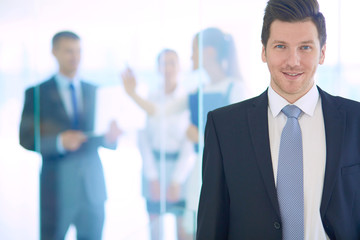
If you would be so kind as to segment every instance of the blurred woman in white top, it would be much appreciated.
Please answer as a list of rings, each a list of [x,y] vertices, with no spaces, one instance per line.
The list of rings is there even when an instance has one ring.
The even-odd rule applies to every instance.
[[[186,109],[176,111],[170,114],[165,114],[165,106],[167,103],[186,96],[186,92],[179,86],[179,59],[177,53],[173,50],[165,49],[158,55],[158,66],[160,74],[163,78],[163,82],[162,87],[150,95],[149,99],[144,99],[135,92],[136,81],[134,76],[130,69],[124,72],[122,76],[125,89],[129,96],[133,98],[136,103],[148,113],[147,123],[146,128],[139,134],[139,144],[140,150],[143,160],[143,194],[147,202],[147,208],[150,218],[152,240],[159,240],[159,214],[170,213],[176,215],[178,239],[181,240],[189,239],[183,228],[182,219],[186,205],[185,196],[185,183],[193,166],[195,158],[192,144],[186,136],[186,130],[189,125],[189,111]]]

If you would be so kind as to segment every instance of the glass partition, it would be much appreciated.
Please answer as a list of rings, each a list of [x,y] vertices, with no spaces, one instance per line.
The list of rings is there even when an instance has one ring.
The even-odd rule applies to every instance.
[[[164,0],[106,1],[3,0],[0,4],[0,131],[0,239],[40,239],[40,235],[53,239],[58,236],[71,240],[88,232],[100,239],[148,240],[195,239],[197,209],[201,185],[202,149],[207,112],[257,95],[266,89],[269,83],[269,76],[266,64],[262,63],[260,35],[266,0],[246,1],[227,0],[223,1]],[[318,68],[317,83],[325,90],[333,94],[359,100],[359,59],[354,48],[359,31],[352,26],[358,3],[348,0],[320,0],[320,8],[327,20],[328,37],[325,64]],[[60,38],[56,39],[54,34],[66,31]],[[69,88],[71,82],[75,88]]]

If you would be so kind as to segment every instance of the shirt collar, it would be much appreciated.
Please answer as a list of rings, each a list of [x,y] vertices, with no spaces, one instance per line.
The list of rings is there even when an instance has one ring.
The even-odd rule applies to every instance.
[[[58,85],[62,88],[64,89],[65,87],[66,89],[68,88],[70,83],[73,83],[75,88],[78,88],[80,85],[80,81],[78,77],[76,76],[72,79],[67,77],[60,73],[57,73],[55,77],[56,80]]]
[[[313,116],[315,109],[317,103],[319,99],[319,93],[317,88],[315,84],[314,84],[310,90],[302,97],[296,101],[293,105],[295,105],[301,109],[304,113],[310,116]],[[268,91],[269,106],[272,114],[274,118],[280,113],[283,107],[290,104],[289,102],[282,97],[272,89],[271,85],[270,84]]]

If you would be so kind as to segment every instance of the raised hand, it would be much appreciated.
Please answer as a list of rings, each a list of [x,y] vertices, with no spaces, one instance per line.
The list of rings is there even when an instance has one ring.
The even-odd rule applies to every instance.
[[[136,79],[133,72],[130,68],[127,68],[123,73],[122,71],[121,77],[123,81],[124,88],[127,94],[131,96],[134,94],[135,94],[136,86],[137,84]]]

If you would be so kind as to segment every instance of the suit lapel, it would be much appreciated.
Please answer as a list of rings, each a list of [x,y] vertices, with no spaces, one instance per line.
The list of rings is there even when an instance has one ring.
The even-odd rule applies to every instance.
[[[268,122],[268,98],[267,91],[266,91],[258,97],[254,102],[252,107],[248,111],[248,119],[251,138],[255,151],[256,155],[256,159],[259,168],[262,175],[264,184],[266,188],[270,199],[279,217],[280,217],[280,213],[275,185],[272,163],[270,147],[269,139]]]
[[[81,128],[85,131],[93,131],[94,127],[94,122],[95,104],[96,96],[95,98],[96,88],[84,82],[81,82],[82,96],[83,110],[81,118]]]
[[[320,210],[321,216],[323,218],[325,213],[336,181],[339,174],[338,174],[341,155],[341,151],[343,139],[345,128],[345,120],[346,116],[344,112],[339,109],[339,105],[335,97],[331,96],[318,88],[321,98],[325,129],[326,141],[326,162],[324,183],[323,188],[323,192]]]
[[[62,99],[61,99],[58,87],[56,83],[55,77],[54,77],[49,80],[49,84],[47,90],[46,88],[43,94],[48,95],[43,99],[48,99],[45,101],[51,101],[52,105],[50,110],[54,113],[52,114],[57,114],[56,118],[58,119],[60,120],[58,121],[63,123],[61,125],[65,124],[70,127],[71,121],[65,109],[65,107]],[[52,110],[57,109],[57,112]]]

